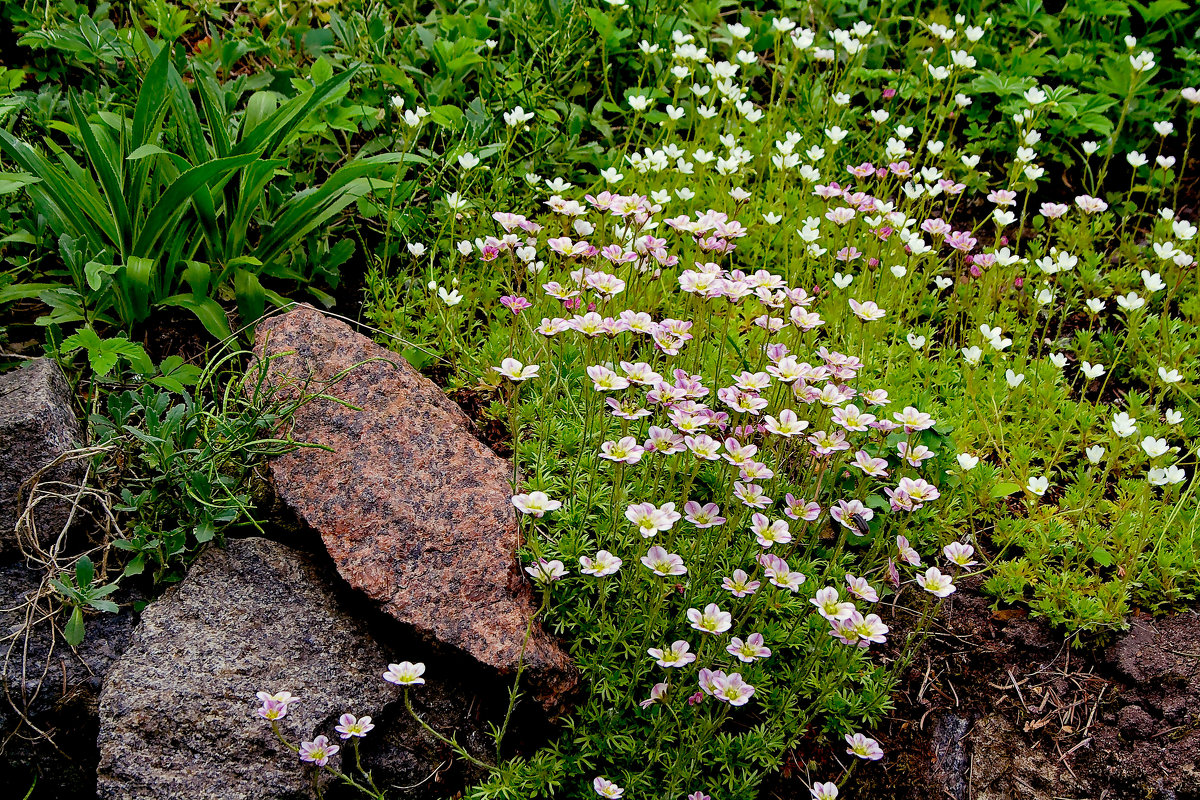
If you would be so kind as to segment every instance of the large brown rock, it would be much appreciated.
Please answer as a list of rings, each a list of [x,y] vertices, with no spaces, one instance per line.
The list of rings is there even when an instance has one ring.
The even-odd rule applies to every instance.
[[[271,478],[283,501],[319,534],[344,579],[376,601],[389,614],[431,640],[453,648],[505,676],[512,676],[523,662],[527,689],[549,710],[557,709],[578,680],[566,654],[534,620],[536,605],[516,558],[518,532],[511,500],[511,467],[471,434],[469,419],[438,387],[411,368],[402,358],[309,306],[301,306],[258,325],[255,352],[270,358],[269,377],[277,392],[323,391],[342,401],[316,400],[297,411],[290,434],[297,440],[330,448],[303,448],[271,461]]]
[[[75,448],[80,437],[80,425],[73,411],[70,389],[60,368],[52,359],[40,358],[24,364],[21,368],[0,374],[0,451],[4,456],[0,463],[0,552],[17,550],[16,526],[29,498],[28,483],[34,475],[64,453]],[[38,540],[44,545],[51,543],[60,535],[69,518],[71,503],[66,499],[47,496],[40,498],[29,521],[36,526]],[[69,496],[69,486],[77,482],[84,472],[84,464],[78,461],[64,462],[41,477],[42,487]]]
[[[353,607],[354,595],[338,585],[330,567],[314,557],[262,538],[232,540],[226,549],[209,548],[195,561],[183,582],[145,609],[127,650],[108,672],[100,697],[98,796],[101,800],[284,800],[315,798],[311,772],[275,738],[268,723],[256,716],[255,692],[288,690],[300,698],[279,725],[291,743],[322,734],[343,745],[333,728],[340,714],[371,715],[377,727],[363,739],[363,760],[380,786],[399,785],[409,789],[388,794],[398,798],[430,798],[451,795],[477,774],[421,730],[400,702],[401,690],[381,679],[389,660],[427,661],[427,684],[412,690],[413,702],[424,719],[459,742],[480,759],[496,756],[484,719],[499,720],[503,703],[476,698],[476,690],[502,697],[502,691],[447,669],[435,654],[385,629],[378,638],[367,626],[369,615]],[[351,751],[346,747],[330,764],[352,773]],[[342,797],[341,787],[329,782],[324,797]]]

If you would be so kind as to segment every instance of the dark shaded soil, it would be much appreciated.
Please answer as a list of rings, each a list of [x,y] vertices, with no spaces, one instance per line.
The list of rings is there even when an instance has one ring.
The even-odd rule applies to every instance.
[[[1062,635],[1020,610],[992,611],[989,601],[973,588],[962,587],[946,604],[929,637],[900,681],[894,713],[873,733],[888,754],[881,762],[858,764],[841,793],[857,800],[928,800],[933,797],[960,800],[1048,800],[1061,798],[1119,800],[1192,800],[1200,795],[1200,614],[1189,612],[1158,618],[1135,614],[1128,629],[1105,646],[1070,647]],[[912,615],[898,609],[881,615],[893,629],[892,640],[898,644],[912,627]],[[809,758],[828,766],[820,774],[837,773],[831,758],[848,763],[843,747],[830,753],[797,753],[795,767]],[[790,785],[774,788],[766,797],[801,797],[803,775],[795,768]]]

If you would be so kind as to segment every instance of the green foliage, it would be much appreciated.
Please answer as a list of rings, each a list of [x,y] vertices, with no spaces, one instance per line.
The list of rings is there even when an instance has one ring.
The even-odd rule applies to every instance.
[[[115,603],[106,598],[120,587],[116,581],[101,585],[96,582],[95,567],[90,557],[84,555],[77,560],[73,572],[50,580],[51,585],[62,597],[67,607],[71,609],[69,618],[63,629],[66,642],[73,647],[79,645],[85,637],[84,609],[88,608],[107,613],[116,613],[119,609]]]
[[[405,164],[422,161],[416,155],[396,153],[356,158],[333,172],[321,184],[281,196],[279,178],[288,163],[278,157],[315,111],[345,93],[354,68],[335,76],[315,68],[313,81],[298,81],[299,93],[282,103],[275,92],[259,91],[251,94],[241,115],[228,106],[229,92],[199,66],[193,75],[200,108],[170,58],[171,48],[162,46],[145,74],[133,108],[124,112],[100,111],[91,119],[78,96],[69,95],[70,135],[84,155],[84,164],[50,140],[46,141],[58,164],[7,132],[0,129],[0,150],[25,172],[6,175],[12,188],[23,188],[58,240],[72,282],[50,288],[38,283],[38,296],[56,311],[49,319],[57,323],[104,322],[129,329],[145,321],[155,307],[178,306],[191,311],[214,336],[227,339],[231,333],[221,301],[231,293],[245,322],[259,318],[267,301],[283,303],[281,296],[263,286],[263,277],[304,285],[313,279],[315,271],[300,263],[299,247],[315,230],[328,237],[333,220],[371,191],[395,185]],[[18,284],[6,290],[8,298],[26,290]]]

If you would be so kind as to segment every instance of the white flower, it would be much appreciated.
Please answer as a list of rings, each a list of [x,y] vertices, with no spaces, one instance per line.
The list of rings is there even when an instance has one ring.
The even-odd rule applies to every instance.
[[[1172,425],[1178,425],[1183,421],[1183,417],[1182,413],[1173,408],[1171,409],[1167,409],[1164,414],[1164,418],[1167,424]]]
[[[1123,296],[1116,296],[1117,305],[1128,311],[1137,310],[1145,305],[1145,300],[1132,291]]]
[[[445,305],[453,307],[462,301],[463,297],[456,289],[449,292],[448,293],[444,287],[438,288],[438,295]]]
[[[1173,465],[1165,468],[1155,468],[1148,471],[1147,478],[1150,483],[1157,486],[1177,484],[1183,482],[1186,478],[1186,473],[1176,465]]]
[[[468,151],[459,156],[457,160],[460,167],[464,170],[469,170],[479,165],[480,159],[474,154]]]
[[[1132,151],[1126,154],[1126,160],[1135,169],[1144,165],[1148,162],[1148,156],[1142,153],[1136,151]]]
[[[610,167],[605,169],[601,170],[600,174],[603,180],[607,183],[614,184],[619,182],[625,177],[614,167]]]
[[[562,505],[561,501],[552,500],[544,492],[535,491],[525,494],[520,494],[513,496],[512,503],[518,510],[525,514],[540,518],[546,513],[560,509]]]
[[[424,255],[427,250],[426,246],[422,243],[408,243],[407,248],[412,256],[417,257]]]
[[[957,454],[956,459],[960,467],[965,471],[969,471],[975,468],[979,462],[979,458],[970,453],[965,452]]]
[[[1126,438],[1134,434],[1137,429],[1136,420],[1124,412],[1119,412],[1114,415],[1111,425],[1113,431],[1119,438]]]
[[[963,358],[971,365],[977,365],[983,354],[981,349],[977,346],[972,346],[962,349]]]
[[[1090,380],[1097,378],[1105,373],[1105,366],[1102,364],[1092,364],[1086,361],[1081,361],[1080,370],[1083,375]]]
[[[502,362],[501,366],[491,368],[496,372],[512,381],[517,382],[523,381],[537,376],[540,370],[540,366],[535,364],[525,365],[513,358],[505,358]]]
[[[1161,366],[1158,369],[1158,375],[1165,383],[1172,384],[1180,382],[1182,380],[1182,376],[1180,372],[1174,369],[1169,370]]]
[[[1067,363],[1067,357],[1061,353],[1050,353],[1048,358],[1052,365],[1059,369],[1064,368]]]
[[[526,112],[522,107],[518,105],[510,111],[503,114],[503,118],[507,126],[512,127],[516,127],[522,125],[530,120],[535,116],[533,112]]]
[[[929,567],[924,574],[918,573],[915,580],[925,591],[938,597],[943,598],[954,592],[956,588],[950,576],[943,574],[937,567]]]
[[[1016,388],[1023,382],[1025,377],[1023,373],[1016,373],[1011,369],[1007,369],[1005,375],[1006,382],[1010,388]]]
[[[1165,439],[1148,436],[1141,441],[1141,446],[1148,456],[1153,459],[1165,454],[1170,451],[1170,447]]]
[[[1037,496],[1043,496],[1048,489],[1049,485],[1048,479],[1044,477],[1030,477],[1025,488],[1031,493]]]
[[[1094,464],[1098,464],[1105,454],[1105,448],[1099,445],[1094,445],[1085,449],[1085,454],[1090,463]]]

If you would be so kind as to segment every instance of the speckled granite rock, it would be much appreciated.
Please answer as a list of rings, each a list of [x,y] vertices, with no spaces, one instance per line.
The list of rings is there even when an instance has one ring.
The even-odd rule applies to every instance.
[[[375,779],[381,786],[422,784],[417,789],[388,795],[400,798],[445,797],[462,788],[468,776],[441,746],[424,735],[400,704],[401,690],[381,680],[387,663],[399,657],[370,636],[364,616],[345,607],[348,593],[335,587],[332,570],[305,554],[268,540],[251,537],[203,552],[178,587],[146,607],[129,648],[109,672],[100,699],[98,797],[104,800],[248,800],[314,797],[311,774],[272,734],[269,724],[255,715],[255,692],[288,690],[300,698],[280,725],[292,742],[322,733],[339,742],[333,727],[341,713],[370,714],[379,727],[363,740],[365,762],[376,766]],[[456,731],[460,743],[486,758],[488,737],[478,707],[463,687],[471,684],[431,663],[426,686],[414,691],[414,701],[421,713],[444,731]],[[425,652],[405,650],[411,660],[425,660]],[[341,797],[337,786],[330,785],[326,797]]]
[[[0,687],[0,762],[11,796],[24,797],[27,790],[36,784],[32,800],[91,800],[95,795],[97,753],[98,701],[103,678],[131,639],[135,615],[125,606],[120,613],[89,616],[85,641],[75,650],[53,636],[46,620],[27,629],[26,601],[39,591],[42,575],[19,561],[0,566]]]
[[[325,391],[362,411],[324,400],[304,406],[294,417],[294,439],[325,445],[332,451],[306,447],[271,463],[271,477],[282,498],[305,523],[319,532],[341,575],[394,617],[430,639],[457,649],[503,675],[514,675],[536,605],[515,557],[519,537],[511,500],[510,467],[471,434],[469,418],[441,391],[396,355],[336,320],[302,305],[284,315],[259,324],[256,351],[274,357],[269,370],[278,392],[296,392],[300,386],[321,387],[346,370],[348,374]],[[548,710],[556,710],[576,684],[577,678],[566,654],[539,625],[534,625],[524,652],[526,687]]]
[[[5,456],[0,462],[0,552],[17,550],[15,526],[24,505],[23,498],[17,498],[22,486],[32,475],[64,452],[76,448],[80,435],[80,425],[72,409],[70,389],[58,365],[48,358],[40,358],[0,375],[0,452]],[[40,541],[49,542],[58,536],[67,520],[70,506],[66,501],[48,500],[39,503],[34,518]],[[44,476],[43,480],[74,482],[83,472],[84,466],[80,461],[61,465]]]

